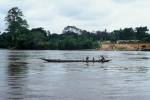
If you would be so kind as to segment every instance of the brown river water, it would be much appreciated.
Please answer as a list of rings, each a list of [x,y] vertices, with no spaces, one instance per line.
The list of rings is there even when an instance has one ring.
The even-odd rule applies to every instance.
[[[150,52],[134,51],[118,51],[120,52],[112,51],[66,51],[44,50],[26,50],[28,51],[20,50],[22,51],[16,50],[0,50],[0,100],[149,100],[150,96]],[[104,55],[107,59],[111,59],[113,61],[106,63],[74,63],[47,63],[39,58],[64,59],[83,59],[88,55],[92,60],[92,57],[98,58],[99,55]]]

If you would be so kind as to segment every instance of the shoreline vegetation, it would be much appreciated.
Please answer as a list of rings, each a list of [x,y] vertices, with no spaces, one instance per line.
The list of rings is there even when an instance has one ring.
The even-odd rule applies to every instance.
[[[150,50],[150,45],[149,47],[150,41],[150,37],[149,30],[146,26],[142,27],[142,26],[134,28],[131,27],[112,31],[113,32],[109,32],[105,29],[104,31],[97,31],[91,32],[84,30],[81,29],[74,26],[68,26],[63,29],[62,33],[52,33],[49,31],[41,27],[30,29],[29,30],[29,26],[27,22],[24,18],[23,12],[18,7],[14,7],[9,10],[7,15],[4,20],[5,20],[7,27],[5,32],[0,33],[0,48],[8,49],[23,50]]]

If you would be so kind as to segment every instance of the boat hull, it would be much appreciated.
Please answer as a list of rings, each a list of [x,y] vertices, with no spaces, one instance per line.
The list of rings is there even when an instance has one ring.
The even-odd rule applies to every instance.
[[[65,63],[69,62],[67,63],[76,62],[86,62],[88,61],[82,60],[67,60],[53,59],[43,59],[43,58],[41,59],[47,62],[61,63],[65,62],[63,63],[67,62]],[[92,61],[94,60],[89,60],[88,62],[96,62],[103,63],[111,61],[112,60],[102,60],[104,61],[100,60],[96,60]]]

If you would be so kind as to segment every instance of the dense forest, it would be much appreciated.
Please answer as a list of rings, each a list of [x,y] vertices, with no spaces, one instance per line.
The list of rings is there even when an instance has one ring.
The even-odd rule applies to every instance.
[[[62,33],[51,33],[41,27],[30,29],[29,30],[29,26],[27,22],[24,18],[23,12],[17,7],[14,7],[9,10],[7,15],[5,18],[5,20],[7,27],[6,31],[0,34],[0,48],[17,49],[48,49],[57,50],[55,49],[62,50],[69,50],[88,49],[95,49],[99,47],[100,46],[100,42],[106,41],[110,41],[113,43],[114,43],[119,40],[138,40],[145,43],[148,42],[150,42],[150,34],[148,33],[149,29],[146,26],[142,27],[136,27],[135,29],[131,27],[112,31],[113,32],[107,32],[107,30],[101,31],[90,32],[85,30],[80,29],[74,26],[69,26],[65,27]]]

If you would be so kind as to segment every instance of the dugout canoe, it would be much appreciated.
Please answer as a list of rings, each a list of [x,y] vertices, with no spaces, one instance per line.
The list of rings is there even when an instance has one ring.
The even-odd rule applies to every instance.
[[[65,62],[63,63],[67,62],[65,63],[69,62],[67,63],[76,62],[88,62],[83,60],[68,60],[54,59],[50,59],[40,58],[43,60],[47,62],[61,63]],[[89,63],[90,62],[96,62],[103,63],[111,61],[112,60],[93,60],[95,61],[91,60],[88,60]]]

